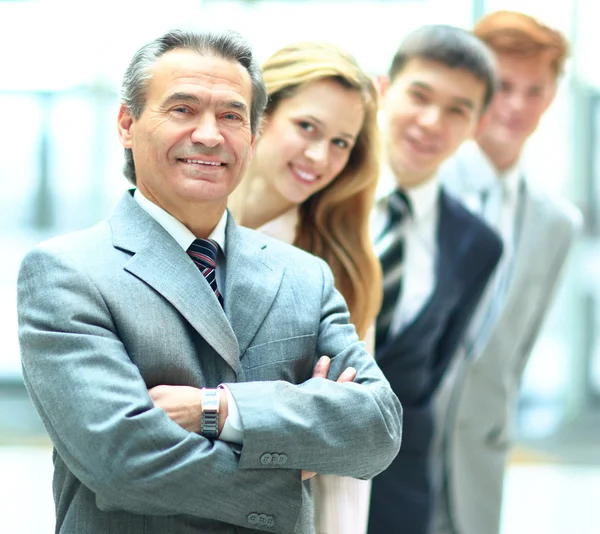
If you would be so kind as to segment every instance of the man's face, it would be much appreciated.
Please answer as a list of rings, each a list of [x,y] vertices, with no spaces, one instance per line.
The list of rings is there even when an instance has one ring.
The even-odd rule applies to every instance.
[[[497,149],[505,147],[516,148],[520,150],[529,136],[535,131],[543,114],[551,103],[554,97],[556,89],[555,75],[547,58],[524,58],[515,56],[501,55],[497,59],[497,64],[500,86],[486,114],[485,126],[477,139],[484,143]]]
[[[119,114],[119,131],[122,144],[133,151],[138,189],[148,198],[176,217],[188,208],[201,205],[208,209],[224,210],[228,195],[235,189],[242,177],[252,153],[254,140],[250,126],[250,110],[252,98],[251,80],[246,70],[236,62],[212,56],[204,56],[189,50],[181,49],[168,52],[159,58],[153,67],[144,109],[140,117],[136,120],[123,105]]]
[[[479,121],[487,85],[468,70],[453,69],[439,62],[421,58],[412,58],[396,76],[391,85],[383,90],[384,96],[383,107],[385,118],[387,154],[390,166],[401,186],[412,187],[424,183],[436,172],[441,163],[453,154],[464,140],[473,135]]]

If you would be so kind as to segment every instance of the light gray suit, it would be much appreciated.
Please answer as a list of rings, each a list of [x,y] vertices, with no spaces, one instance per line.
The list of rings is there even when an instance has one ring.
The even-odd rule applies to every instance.
[[[449,525],[440,517],[435,517],[436,532],[451,532],[457,534],[493,534],[499,531],[505,465],[512,440],[512,429],[522,374],[552,300],[564,264],[580,223],[580,213],[568,202],[554,198],[522,181],[519,188],[520,198],[515,230],[516,239],[515,250],[507,265],[507,276],[501,306],[495,311],[497,294],[485,297],[478,312],[487,318],[493,313],[491,322],[484,321],[481,328],[467,336],[455,359],[453,367],[440,387],[436,401],[436,438],[432,456],[432,465],[443,468],[444,475],[435,515],[449,515]],[[442,178],[447,188],[469,206],[474,207],[481,192],[485,171],[477,158],[469,159],[469,149],[463,149],[443,169]]]
[[[284,533],[313,532],[310,482],[302,483],[300,469],[369,479],[387,467],[399,450],[401,431],[401,408],[384,377],[348,322],[348,311],[324,262],[295,248],[236,225],[230,216],[226,231],[224,311],[194,263],[168,233],[134,201],[128,191],[111,218],[93,228],[41,244],[25,256],[18,280],[19,332],[25,383],[55,445],[54,493],[58,533],[239,533],[254,529]],[[153,404],[146,390],[159,384],[215,387],[226,382],[239,408],[244,430],[243,447],[212,441],[182,429]],[[325,379],[310,379],[317,358],[324,353],[333,356],[330,375],[337,376],[350,365],[359,372],[354,383],[339,384]]]

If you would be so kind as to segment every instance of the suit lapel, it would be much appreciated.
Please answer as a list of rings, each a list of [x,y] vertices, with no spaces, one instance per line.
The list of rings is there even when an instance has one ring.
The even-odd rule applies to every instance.
[[[190,324],[220,355],[238,375],[240,371],[238,344],[233,329],[216,297],[193,262],[169,234],[133,200],[130,193],[126,193],[110,222],[113,232],[114,246],[133,253],[131,259],[125,264],[124,269],[144,281],[158,292],[176,308]]]
[[[461,227],[457,218],[452,215],[450,200],[442,189],[439,196],[439,216],[437,237],[438,249],[436,260],[436,287],[439,286],[446,288],[451,288],[456,285],[451,281],[456,277],[456,265],[462,264],[458,257],[462,252],[461,240],[465,238],[465,229]]]
[[[536,229],[539,221],[543,218],[537,203],[525,185],[523,196],[523,213],[520,227],[515,228],[517,240],[515,246],[513,264],[509,266],[509,285],[505,303],[503,307],[505,311],[502,315],[502,322],[511,322],[515,317],[518,321],[521,315],[513,312],[516,310],[523,310],[524,305],[523,298],[524,291],[534,282],[540,272],[540,268],[535,260],[545,261],[546,257],[543,251],[538,251],[539,243],[539,236]],[[503,326],[499,325],[498,331],[502,330]]]
[[[285,269],[284,264],[266,258],[266,251],[269,245],[269,240],[260,234],[243,228],[238,228],[231,214],[228,218],[226,234],[226,258],[225,311],[237,336],[240,353],[242,357],[264,320],[273,303],[279,290]]]
[[[521,191],[523,198],[518,202],[522,202],[522,214],[517,219],[515,227],[515,243],[514,258],[512,267],[513,271],[511,278],[516,283],[521,281],[523,277],[528,278],[533,272],[531,268],[532,259],[537,256],[536,251],[538,247],[538,233],[536,230],[537,223],[544,218],[540,212],[539,205],[532,196],[525,182]],[[531,251],[532,254],[523,253],[523,251]]]

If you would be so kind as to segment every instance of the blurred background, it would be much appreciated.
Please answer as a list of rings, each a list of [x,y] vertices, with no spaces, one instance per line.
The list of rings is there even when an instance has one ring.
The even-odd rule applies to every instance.
[[[468,28],[483,14],[500,9],[518,10],[533,15],[568,35],[574,49],[556,101],[527,147],[526,165],[530,179],[574,201],[584,213],[585,228],[570,259],[560,291],[525,375],[519,409],[518,440],[508,472],[502,534],[600,533],[600,510],[594,495],[600,495],[600,252],[600,75],[595,54],[600,44],[596,21],[597,0],[373,0],[369,1],[173,0],[166,2],[118,2],[0,1],[0,249],[0,337],[0,532],[40,534],[53,531],[51,448],[46,433],[28,399],[20,371],[15,302],[17,270],[24,252],[35,243],[54,235],[90,226],[110,213],[128,183],[121,175],[122,151],[115,134],[119,84],[126,65],[138,47],[172,27],[192,29],[236,29],[249,40],[261,61],[281,46],[295,40],[325,39],[348,49],[372,76],[384,73],[403,35],[423,23],[446,23]]]

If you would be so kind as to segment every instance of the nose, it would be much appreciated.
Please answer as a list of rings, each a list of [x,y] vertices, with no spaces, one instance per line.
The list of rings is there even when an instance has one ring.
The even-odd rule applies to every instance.
[[[305,156],[313,162],[315,163],[322,164],[326,163],[327,159],[328,151],[328,141],[323,139],[309,143],[305,151]]]
[[[191,134],[191,139],[193,143],[198,143],[210,148],[217,146],[222,143],[224,139],[220,130],[218,122],[214,115],[208,114],[204,114],[199,117],[197,124]]]
[[[441,122],[442,114],[442,110],[437,106],[431,105],[424,108],[421,112],[418,117],[418,122],[420,126],[433,130],[439,129]]]
[[[517,112],[521,112],[525,110],[527,106],[525,95],[517,91],[513,91],[509,96],[508,101],[511,109]]]

